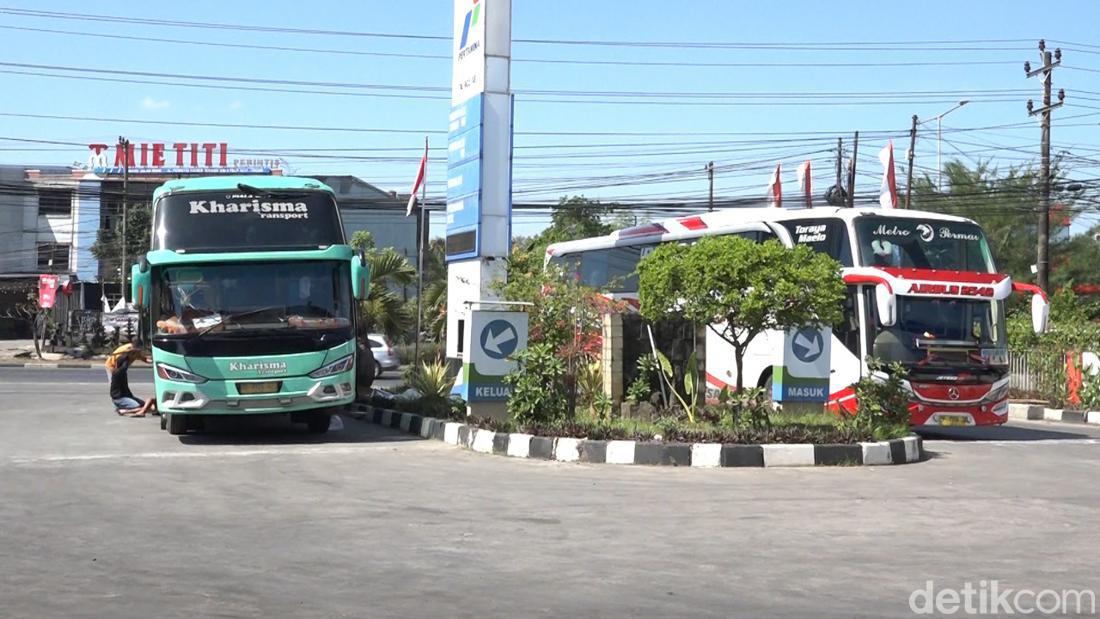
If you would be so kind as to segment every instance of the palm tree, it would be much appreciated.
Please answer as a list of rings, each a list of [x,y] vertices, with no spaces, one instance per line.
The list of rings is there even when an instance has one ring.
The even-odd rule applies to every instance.
[[[358,231],[353,236],[350,244],[356,249],[365,252],[370,271],[370,290],[366,299],[360,303],[360,313],[361,327],[364,331],[382,333],[393,339],[397,338],[407,332],[414,325],[415,317],[395,290],[413,283],[416,278],[416,271],[406,258],[392,248],[379,249],[374,246],[373,239],[367,231]]]

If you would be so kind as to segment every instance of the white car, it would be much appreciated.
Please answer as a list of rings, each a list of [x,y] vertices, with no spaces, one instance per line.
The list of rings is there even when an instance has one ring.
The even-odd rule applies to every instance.
[[[391,343],[385,335],[379,334],[368,334],[368,341],[375,363],[375,378],[381,377],[384,371],[389,370],[394,370],[400,368],[400,360]]]

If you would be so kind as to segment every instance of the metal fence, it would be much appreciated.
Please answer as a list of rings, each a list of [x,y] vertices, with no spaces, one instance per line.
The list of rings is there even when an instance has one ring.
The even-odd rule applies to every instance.
[[[1043,357],[1052,354],[1026,350],[1024,351],[1009,351],[1009,385],[1012,390],[1018,393],[1029,394],[1035,394],[1039,393],[1061,378],[1056,368],[1064,367],[1065,361],[1064,355],[1054,363],[1044,363]]]

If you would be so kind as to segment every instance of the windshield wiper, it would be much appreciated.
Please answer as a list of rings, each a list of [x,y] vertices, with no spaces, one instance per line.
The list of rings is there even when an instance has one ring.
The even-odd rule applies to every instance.
[[[192,337],[195,339],[200,339],[208,333],[219,326],[223,326],[231,321],[239,323],[240,319],[248,316],[278,309],[285,309],[285,306],[280,305],[278,306],[273,305],[246,311],[228,314],[222,316],[220,321],[196,332]]]

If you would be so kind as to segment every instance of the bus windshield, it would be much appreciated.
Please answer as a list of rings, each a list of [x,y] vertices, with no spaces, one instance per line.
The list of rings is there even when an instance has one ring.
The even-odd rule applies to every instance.
[[[1006,338],[1003,301],[910,297],[900,296],[898,300],[896,325],[884,328],[876,319],[877,328],[872,343],[872,356],[886,362],[964,365],[972,365],[976,363],[995,364],[1005,363],[1003,351],[1006,347]]]
[[[993,263],[986,239],[980,227],[971,223],[874,216],[865,216],[855,219],[855,225],[862,266],[874,266],[985,272],[993,272]]]
[[[167,267],[160,271],[158,281],[156,333],[160,335],[179,335],[188,336],[276,329],[330,329],[350,326],[352,307],[349,265],[342,261],[289,261],[285,262],[249,262],[222,264],[203,264]]]
[[[224,252],[313,248],[343,244],[345,239],[336,204],[331,194],[321,191],[274,192],[254,195],[235,191],[191,192],[165,196],[156,204],[152,248],[189,251]]]

